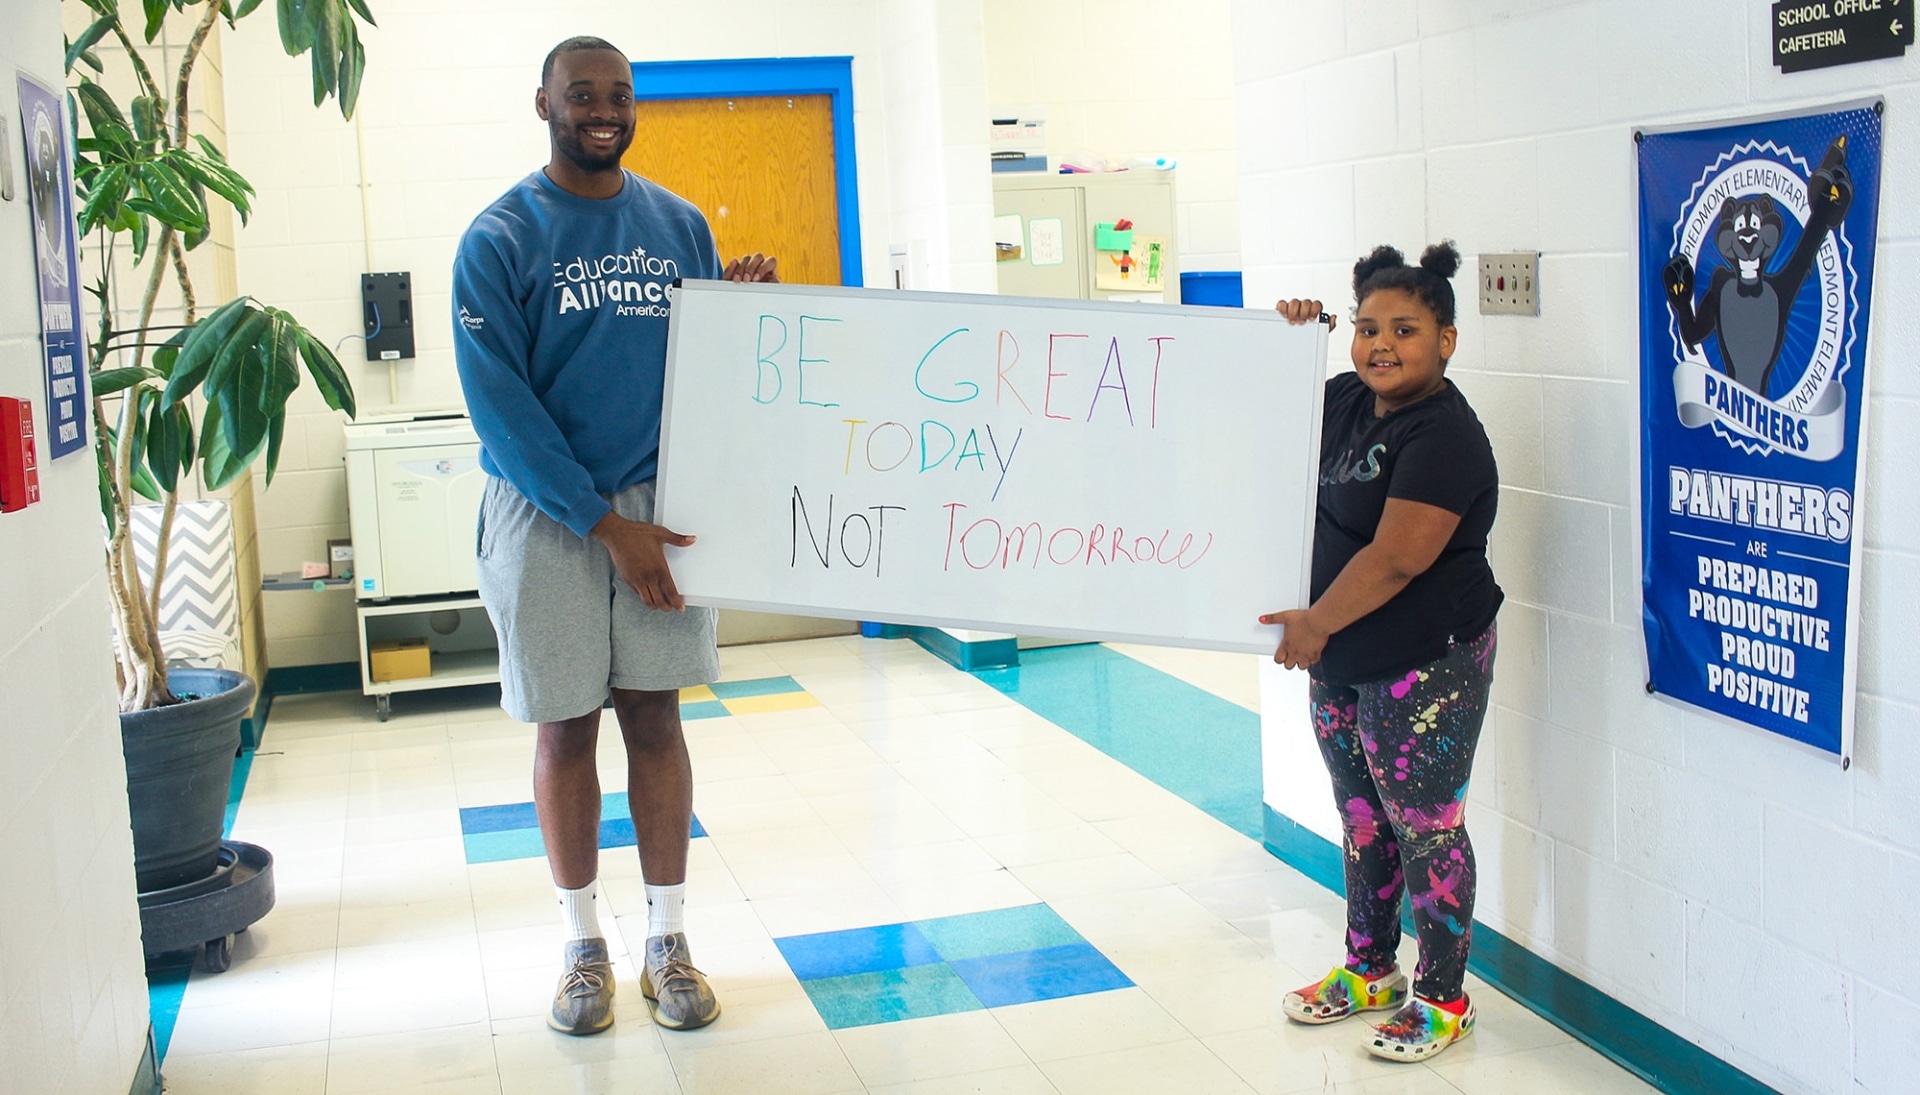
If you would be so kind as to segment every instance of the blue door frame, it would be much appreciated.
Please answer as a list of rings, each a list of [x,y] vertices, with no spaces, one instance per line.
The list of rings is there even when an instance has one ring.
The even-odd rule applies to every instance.
[[[830,97],[836,172],[836,202],[842,283],[849,286],[863,286],[850,56],[831,57],[632,62],[635,100],[652,100],[824,94]]]

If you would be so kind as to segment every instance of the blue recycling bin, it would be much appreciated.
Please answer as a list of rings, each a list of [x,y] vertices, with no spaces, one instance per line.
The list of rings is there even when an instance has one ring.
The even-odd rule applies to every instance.
[[[1238,308],[1243,306],[1242,274],[1238,271],[1187,271],[1181,273],[1181,302],[1186,305],[1216,306]]]

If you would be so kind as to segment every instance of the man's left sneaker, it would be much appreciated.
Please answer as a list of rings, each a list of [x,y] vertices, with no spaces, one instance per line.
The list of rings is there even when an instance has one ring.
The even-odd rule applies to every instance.
[[[718,1017],[721,1009],[711,989],[701,973],[691,964],[690,953],[683,933],[675,932],[649,938],[646,943],[644,964],[641,974],[641,989],[648,1001],[654,1020],[661,1026],[677,1030],[690,1030],[705,1026]]]
[[[1366,1047],[1372,1055],[1389,1060],[1409,1062],[1429,1060],[1450,1045],[1471,1034],[1475,1021],[1475,1011],[1470,1000],[1463,996],[1459,1013],[1412,995],[1404,1005],[1388,1019],[1375,1027]]]

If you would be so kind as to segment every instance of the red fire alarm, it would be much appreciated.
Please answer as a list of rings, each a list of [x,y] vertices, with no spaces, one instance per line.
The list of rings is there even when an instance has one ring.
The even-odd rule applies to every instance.
[[[0,397],[0,512],[14,512],[40,500],[32,406],[29,400]]]

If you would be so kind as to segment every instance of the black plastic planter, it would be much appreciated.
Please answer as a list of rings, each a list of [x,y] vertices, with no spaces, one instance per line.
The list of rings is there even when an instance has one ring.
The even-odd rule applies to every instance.
[[[207,877],[217,868],[233,763],[241,742],[240,724],[255,699],[255,685],[245,674],[224,669],[170,669],[169,686],[176,695],[196,697],[170,706],[120,715],[135,853],[137,889],[143,893],[172,888]]]

